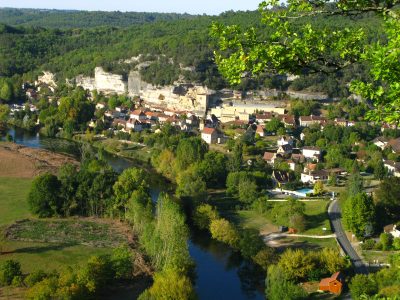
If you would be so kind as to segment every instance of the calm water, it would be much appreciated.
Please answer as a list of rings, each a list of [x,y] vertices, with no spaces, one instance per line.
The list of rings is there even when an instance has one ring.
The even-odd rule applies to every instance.
[[[265,299],[263,288],[263,274],[259,274],[254,268],[252,264],[245,261],[237,254],[233,252],[226,246],[213,240],[206,234],[199,232],[192,232],[189,248],[190,254],[196,264],[196,272],[195,287],[200,300],[230,300]],[[41,148],[61,153],[73,155],[78,158],[80,157],[80,149],[79,144],[67,140],[47,138],[21,129],[10,129],[8,133],[13,137],[16,143],[30,147],[37,148]],[[127,168],[137,165],[132,161],[105,153],[104,157],[116,172],[120,172]],[[151,192],[152,199],[157,199],[160,189],[155,187]]]

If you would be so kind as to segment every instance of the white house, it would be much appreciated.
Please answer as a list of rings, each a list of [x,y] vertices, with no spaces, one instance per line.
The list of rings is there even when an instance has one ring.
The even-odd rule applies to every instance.
[[[256,131],[256,132],[260,137],[264,137],[265,135],[265,131],[264,126],[260,125],[258,125]]]
[[[292,137],[282,136],[279,140],[278,138],[277,144],[278,146],[289,145],[293,147],[294,145],[294,141]]]
[[[99,109],[103,109],[107,106],[106,105],[104,102],[100,102],[96,104],[96,109],[101,110]]]
[[[394,238],[399,238],[400,236],[400,230],[398,230],[396,225],[394,224],[390,224],[392,225],[388,225],[384,227],[384,232],[387,233],[391,234]]]
[[[375,145],[383,150],[384,150],[388,143],[388,139],[382,136],[380,137],[378,137],[373,140],[373,142]]]
[[[218,142],[219,135],[216,129],[214,128],[205,127],[202,131],[201,136],[202,139],[208,144],[213,144]]]
[[[321,156],[321,152],[320,148],[316,147],[309,147],[305,146],[307,147],[303,147],[302,152],[303,156],[307,159],[317,160],[317,161],[319,160]]]
[[[143,130],[143,126],[141,122],[137,120],[133,119],[130,119],[126,124],[126,128],[128,131],[131,130],[137,132],[139,132]]]
[[[400,164],[399,162],[395,162],[390,160],[386,160],[385,162],[384,160],[384,167],[387,169],[389,174],[394,176],[396,177],[400,177]]]
[[[303,172],[301,175],[301,181],[304,183],[311,183],[313,184],[317,182],[318,181],[323,181],[323,182],[328,180],[328,175],[329,175],[326,171],[322,170],[318,170],[314,171],[310,171],[306,173]]]

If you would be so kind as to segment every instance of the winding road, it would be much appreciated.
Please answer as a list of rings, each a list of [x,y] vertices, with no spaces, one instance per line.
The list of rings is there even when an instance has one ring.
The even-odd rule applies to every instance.
[[[368,274],[368,270],[362,260],[352,246],[346,235],[346,234],[342,226],[341,219],[341,213],[339,205],[337,200],[333,200],[329,206],[328,213],[331,224],[332,229],[336,235],[337,240],[339,244],[345,253],[345,254],[349,256],[351,261],[353,264],[356,273],[361,274]]]

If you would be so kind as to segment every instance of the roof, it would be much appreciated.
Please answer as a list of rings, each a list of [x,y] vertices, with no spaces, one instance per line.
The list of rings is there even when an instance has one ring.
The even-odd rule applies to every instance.
[[[275,155],[275,153],[271,152],[265,152],[263,156],[263,159],[266,160],[272,160]]]
[[[384,232],[389,233],[393,231],[395,227],[395,225],[393,224],[389,224],[391,225],[386,225],[384,228]]]
[[[205,127],[202,132],[204,134],[212,134],[217,131],[215,130],[217,129],[213,128]]]
[[[341,275],[341,273],[340,272],[338,272],[334,273],[331,277],[333,279],[340,280],[338,279]]]
[[[264,126],[258,125],[256,130],[257,134],[259,132],[264,132]]]
[[[396,138],[398,139],[393,139],[388,142],[388,144],[392,149],[392,150],[396,152],[400,152],[400,138]]]
[[[317,151],[321,151],[319,147],[311,146],[306,146],[301,150],[308,150]]]
[[[133,110],[135,111],[131,111],[130,114],[135,115],[139,115],[137,116],[141,115],[144,115],[143,111],[141,110]]]

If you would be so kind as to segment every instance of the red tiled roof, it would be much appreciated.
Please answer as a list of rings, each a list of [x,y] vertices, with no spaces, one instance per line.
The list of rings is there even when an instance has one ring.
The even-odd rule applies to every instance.
[[[265,160],[272,160],[273,156],[274,158],[275,153],[271,152],[265,152],[263,158]]]
[[[207,134],[212,134],[217,130],[214,128],[205,127],[202,132],[202,133]]]

